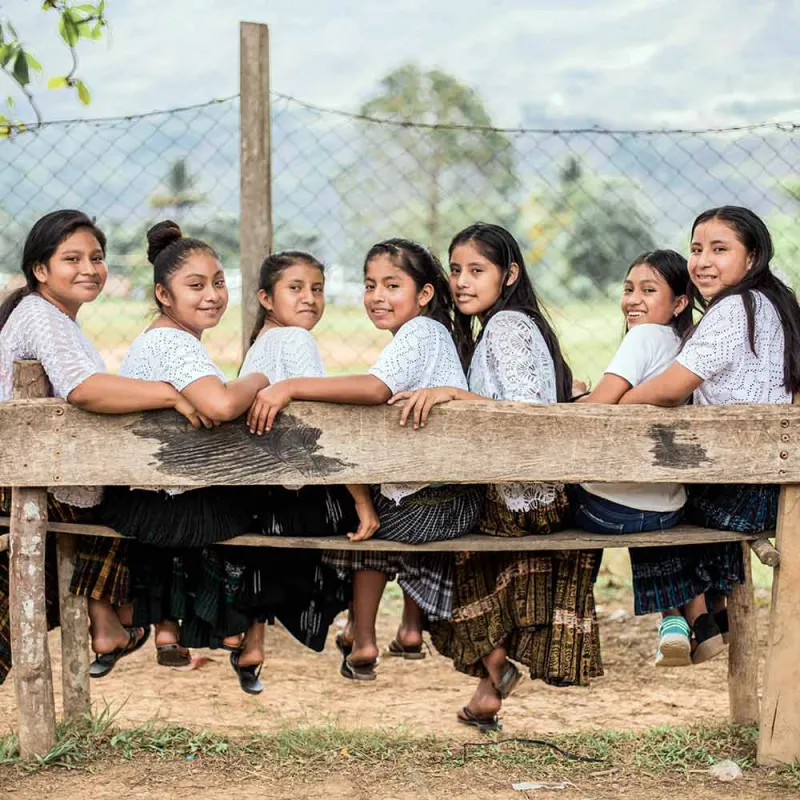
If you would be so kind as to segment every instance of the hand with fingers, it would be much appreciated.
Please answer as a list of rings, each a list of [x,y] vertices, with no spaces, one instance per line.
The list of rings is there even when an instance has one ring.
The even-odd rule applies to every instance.
[[[279,412],[288,405],[292,398],[286,387],[282,386],[282,382],[278,382],[259,391],[248,413],[246,423],[252,433],[261,435],[266,431],[270,431]]]
[[[397,392],[387,403],[391,405],[401,400],[405,400],[400,417],[400,425],[404,426],[411,415],[413,419],[413,426],[414,430],[425,426],[430,412],[434,405],[449,402],[456,399],[457,391],[454,387],[436,387],[410,391]]]
[[[220,424],[199,413],[193,405],[182,396],[175,404],[175,409],[187,419],[194,428],[199,428],[204,427],[208,429]]]
[[[367,496],[364,500],[357,501],[355,506],[359,521],[358,530],[354,533],[348,533],[347,538],[352,542],[364,541],[371,538],[378,529],[380,525],[379,518],[371,499]]]

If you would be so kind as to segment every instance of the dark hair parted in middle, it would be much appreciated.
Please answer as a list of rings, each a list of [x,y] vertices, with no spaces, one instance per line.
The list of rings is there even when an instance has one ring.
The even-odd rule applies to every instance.
[[[464,368],[468,369],[475,347],[492,316],[501,311],[518,311],[529,316],[537,326],[548,348],[554,364],[558,402],[567,402],[572,394],[572,372],[562,353],[558,339],[537,297],[526,269],[519,244],[510,232],[501,226],[479,221],[459,232],[451,241],[448,252],[450,257],[457,246],[472,243],[486,259],[499,268],[502,276],[501,293],[494,305],[487,311],[482,321],[482,331],[476,338],[473,324],[475,318],[455,310],[454,337]],[[508,286],[506,280],[513,264],[518,264],[518,279]]]
[[[661,249],[641,253],[631,264],[626,273],[626,278],[635,267],[643,265],[648,266],[660,274],[675,297],[686,295],[689,300],[687,307],[676,316],[671,319],[670,324],[679,336],[683,336],[693,326],[693,305],[691,301],[690,284],[687,259],[672,249]]]
[[[268,294],[272,294],[276,283],[282,273],[288,268],[297,264],[304,264],[318,269],[324,274],[324,265],[312,255],[304,251],[294,250],[288,250],[271,254],[267,256],[260,267],[258,289],[262,290]],[[256,320],[250,336],[250,346],[254,343],[264,325],[267,320],[268,310],[260,303]]]
[[[414,280],[417,291],[421,291],[426,284],[430,284],[434,290],[433,297],[423,310],[423,314],[444,325],[449,333],[453,330],[452,313],[453,303],[446,274],[438,258],[421,244],[402,238],[391,238],[377,243],[371,247],[364,260],[364,274],[370,261],[381,255],[387,256],[393,264]]]
[[[154,289],[159,283],[167,289],[170,276],[179,270],[193,253],[204,252],[217,259],[219,258],[215,250],[208,244],[198,239],[183,236],[180,226],[172,220],[165,220],[157,223],[147,231],[147,239],[148,245],[147,256],[148,260],[153,266]],[[162,305],[154,292],[154,298],[159,310],[163,310]]]

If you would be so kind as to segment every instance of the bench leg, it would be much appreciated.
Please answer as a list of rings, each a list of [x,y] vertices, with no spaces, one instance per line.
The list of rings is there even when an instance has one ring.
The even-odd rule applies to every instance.
[[[55,743],[55,709],[51,666],[48,646],[45,595],[45,553],[47,518],[47,495],[45,489],[13,488],[12,493],[9,572],[10,584],[10,626],[14,676],[18,705],[20,754],[24,758],[45,755]]]
[[[776,537],[776,547],[780,554],[780,566],[775,569],[770,613],[769,638],[762,704],[758,750],[758,764],[788,763],[800,760],[800,485],[790,485],[782,488],[780,497]]]
[[[752,578],[750,546],[746,543],[742,545],[745,569],[745,582],[736,585],[728,599],[728,612],[730,627],[730,637],[728,671],[728,682],[731,719],[735,724],[757,724],[759,717],[758,688],[758,671],[759,649],[757,626]]]
[[[87,599],[70,594],[70,586],[75,564],[77,549],[77,536],[61,534],[57,537],[58,576],[62,655],[63,718],[77,718],[90,710],[89,665],[88,639],[89,635]]]

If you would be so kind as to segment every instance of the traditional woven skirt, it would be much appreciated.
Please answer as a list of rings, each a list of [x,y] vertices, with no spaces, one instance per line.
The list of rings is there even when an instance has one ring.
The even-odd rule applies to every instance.
[[[457,670],[476,677],[484,677],[488,674],[481,660],[500,645],[506,646],[509,658],[528,666],[531,677],[556,685],[585,685],[590,678],[602,675],[599,636],[593,596],[593,576],[600,553],[593,551],[542,551],[529,554],[501,553],[459,553],[455,567],[455,593],[451,620],[430,625],[432,641],[439,652],[452,659]],[[487,488],[486,510],[481,521],[481,532],[489,535],[509,537],[551,534],[565,527],[569,519],[569,506],[566,494],[559,490],[554,503],[524,512],[510,511],[494,486]]]
[[[397,504],[381,494],[378,487],[372,487],[373,501],[380,520],[380,527],[374,538],[418,544],[457,538],[472,531],[478,523],[483,502],[483,487],[467,485],[446,485],[426,488],[404,498]],[[355,571],[378,571],[386,573],[389,579],[396,579],[404,592],[413,599],[431,621],[449,619],[452,610],[453,596],[454,556],[448,553],[419,554],[398,552],[360,551],[332,551],[325,551],[323,562],[335,568],[343,575]]]
[[[98,600],[106,600],[117,607],[131,602],[130,574],[129,565],[131,555],[131,549],[136,544],[128,540],[106,537],[80,536],[78,542],[75,567],[70,588],[72,594]]]
[[[631,548],[630,553],[634,583],[635,614],[655,613],[676,608],[705,593],[729,594],[734,584],[744,581],[743,551],[740,542],[653,548]],[[687,523],[716,529],[753,533],[775,528],[777,519],[778,487],[751,485],[688,485],[684,519]]]
[[[336,616],[348,606],[352,598],[351,574],[339,575],[336,569],[321,562],[323,550],[270,548],[247,548],[246,566],[237,595],[237,608],[262,621],[278,621],[300,642],[316,652],[323,651],[329,628]],[[307,486],[295,490],[281,487],[260,487],[253,489],[257,531],[273,536],[342,537],[358,528],[358,519],[352,498],[343,486]]]
[[[0,685],[4,682],[12,665],[10,634],[9,579],[9,552],[5,551],[0,554]],[[47,535],[45,551],[45,601],[48,631],[59,626],[59,605],[55,537]],[[61,503],[48,494],[48,518],[54,521],[65,522],[91,522],[93,509],[78,508]],[[11,491],[0,486],[0,513],[5,515],[10,513]]]

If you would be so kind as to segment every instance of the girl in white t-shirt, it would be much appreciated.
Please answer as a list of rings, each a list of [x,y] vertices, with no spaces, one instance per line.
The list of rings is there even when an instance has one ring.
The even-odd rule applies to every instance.
[[[239,611],[231,597],[245,567],[240,553],[223,556],[216,550],[205,546],[248,532],[253,516],[237,487],[214,486],[195,490],[168,488],[148,490],[108,487],[101,510],[106,523],[119,532],[138,540],[137,556],[131,568],[134,587],[134,620],[144,626],[156,624],[157,663],[167,666],[187,666],[190,662],[189,647],[225,647],[232,650],[231,662],[244,690],[253,694],[263,690],[256,674],[263,658],[263,627]],[[234,381],[227,381],[200,341],[203,333],[219,324],[229,302],[223,269],[215,252],[206,242],[184,237],[177,223],[165,220],[148,231],[148,257],[154,269],[154,293],[159,312],[157,318],[132,344],[121,367],[121,375],[169,383],[214,423],[236,419],[250,406],[257,392],[269,383],[265,375],[256,372]]]
[[[240,372],[241,377],[257,371],[267,376],[271,384],[291,378],[326,376],[323,361],[311,332],[324,314],[324,266],[310,254],[299,251],[286,251],[268,256],[260,267],[258,295],[259,312],[251,337],[251,343]],[[319,652],[323,649],[329,628],[338,613],[348,607],[352,593],[350,574],[341,579],[334,569],[321,563],[322,551],[295,549],[262,549],[253,551],[253,557],[244,576],[240,607],[246,608],[249,600],[253,614],[261,620],[276,618],[303,644]],[[332,536],[350,534],[355,538],[366,538],[377,530],[379,523],[367,486],[295,486],[258,487],[252,492],[257,528],[267,535],[306,536]],[[259,603],[259,587],[269,586],[268,604]]]
[[[430,386],[456,385],[466,388],[466,381],[451,335],[451,301],[444,272],[437,259],[421,245],[402,239],[391,239],[374,245],[366,255],[364,305],[375,327],[390,331],[394,336],[368,374],[333,378],[293,378],[276,383],[261,391],[249,414],[250,429],[259,434],[270,430],[277,413],[293,399],[378,405],[385,402],[396,392]],[[404,592],[403,619],[396,638],[384,654],[407,658],[422,658],[422,632],[425,616],[430,621],[449,617],[452,605],[452,560],[444,555],[424,555],[360,551],[327,553],[324,560],[344,573],[354,570],[354,602],[349,626],[336,640],[343,657],[341,675],[355,680],[374,680],[378,653],[374,623],[386,580],[395,576]],[[429,486],[417,484],[384,484],[373,489],[373,498],[380,522],[376,537],[414,543],[453,538],[469,532],[478,520],[481,490],[468,486]],[[350,537],[355,542],[369,537],[361,534]]]
[[[624,281],[621,303],[627,334],[596,388],[578,402],[616,403],[632,388],[661,373],[674,361],[680,347],[681,337],[692,327],[692,311],[688,296],[689,277],[686,258],[671,250],[657,250],[640,255],[631,265]],[[576,525],[591,532],[605,534],[630,533],[669,529],[680,521],[687,495],[682,484],[593,484],[575,486],[573,503]],[[682,666],[691,663],[689,628],[683,617],[662,606],[664,576],[654,574],[652,549],[632,548],[630,552],[633,574],[635,614],[664,612],[655,662],[657,666]]]
[[[194,407],[173,388],[162,382],[132,380],[108,374],[102,358],[75,321],[83,305],[94,301],[102,292],[107,276],[105,235],[85,213],[75,210],[58,210],[41,217],[30,230],[24,245],[21,268],[26,285],[10,294],[0,306],[0,402],[12,399],[14,360],[37,359],[47,375],[53,395],[81,408],[99,413],[122,413],[161,408],[175,408],[197,428],[203,424]],[[150,631],[130,625],[127,542],[103,537],[79,537],[78,558],[71,591],[88,598],[92,646],[98,658],[90,666],[91,677],[103,677],[122,658],[142,646]],[[94,487],[52,487],[48,494],[50,519],[66,521],[91,521],[102,492]],[[8,630],[8,552],[0,554],[0,681],[4,680],[10,661]],[[57,619],[58,604],[54,549],[48,545],[46,552],[46,603]],[[0,488],[0,513],[9,511],[10,492]]]
[[[800,308],[792,291],[770,271],[773,245],[766,224],[749,209],[727,205],[701,213],[692,226],[689,272],[692,285],[691,293],[705,313],[684,344],[672,367],[627,392],[620,402],[678,406],[692,396],[694,404],[791,403],[793,392],[800,390]],[[742,549],[738,543],[653,550],[649,569],[662,580],[662,605],[679,610],[693,630],[695,644],[692,661],[699,664],[723,651],[727,626],[724,597],[744,576]],[[719,529],[754,532],[775,528],[777,512],[777,487],[744,485],[689,486],[685,517],[691,523]],[[709,609],[707,595],[714,600]]]
[[[530,676],[555,685],[586,684],[590,678],[602,674],[598,628],[594,607],[593,581],[599,555],[591,550],[535,553],[460,553],[457,559],[452,619],[431,626],[432,641],[439,652],[451,658],[457,670],[481,679],[471,700],[457,714],[458,721],[485,731],[500,729],[497,713],[522,676],[513,661],[527,666]],[[453,400],[551,403],[570,399],[572,374],[561,353],[559,342],[541,307],[525,267],[521,249],[511,233],[498,225],[477,223],[456,234],[450,245],[450,287],[456,307],[456,340],[463,363],[469,365],[469,391],[458,385],[395,394],[393,401],[406,397],[400,424],[412,418],[415,428],[425,424],[432,405]],[[491,536],[547,535],[563,528],[569,520],[569,506],[564,486],[538,483],[508,483],[489,486],[479,532]]]

